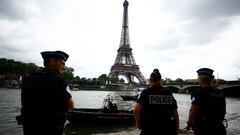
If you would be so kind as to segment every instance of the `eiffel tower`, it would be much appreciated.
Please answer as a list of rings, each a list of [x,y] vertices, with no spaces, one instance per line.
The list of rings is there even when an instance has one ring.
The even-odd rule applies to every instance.
[[[128,83],[133,83],[134,81],[134,77],[136,77],[141,85],[146,83],[146,80],[142,73],[140,72],[139,67],[136,63],[133,56],[132,52],[132,48],[130,46],[129,34],[128,21],[128,6],[129,4],[127,0],[125,0],[123,4],[124,9],[122,26],[121,37],[119,49],[117,51],[118,53],[113,66],[112,65],[111,70],[108,76],[109,77],[117,77],[120,75],[122,75],[127,78]]]

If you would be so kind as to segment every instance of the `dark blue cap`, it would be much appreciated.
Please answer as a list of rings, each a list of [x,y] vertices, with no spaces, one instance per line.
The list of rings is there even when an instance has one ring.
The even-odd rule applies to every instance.
[[[152,73],[151,72],[151,77],[158,78],[156,79],[161,79],[161,75],[158,69],[154,69]]]
[[[197,70],[198,76],[203,76],[211,78],[215,77],[213,75],[214,70],[213,70],[209,68],[201,68]]]
[[[43,51],[45,52],[41,52],[42,57],[45,61],[46,60],[53,58],[57,59],[61,59],[65,61],[67,61],[67,60],[69,56],[68,54],[62,51]]]

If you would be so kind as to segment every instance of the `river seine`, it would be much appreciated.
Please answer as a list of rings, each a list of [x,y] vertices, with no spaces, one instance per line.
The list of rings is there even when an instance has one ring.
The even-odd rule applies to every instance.
[[[23,135],[22,130],[22,126],[17,124],[15,117],[20,114],[21,100],[20,93],[22,92],[18,89],[5,89],[1,88],[0,91],[0,135]],[[94,90],[88,91],[84,91],[70,91],[73,97],[75,103],[75,107],[88,108],[102,108],[103,99],[108,95],[114,98],[114,102],[118,104],[118,108],[125,109],[133,109],[135,102],[133,101],[123,101],[119,95],[133,95],[134,93],[130,91],[92,91]],[[86,127],[82,126],[73,126],[67,122],[65,129],[65,135],[93,135],[91,134],[99,135],[138,135],[139,131],[135,129],[134,125],[114,126],[103,126],[105,125],[91,127],[91,126]],[[226,99],[227,113],[226,118],[229,118],[227,131],[228,135],[240,135],[240,98],[233,98],[227,97]],[[178,108],[180,119],[180,128],[184,128],[186,124],[186,120],[188,116],[188,111],[191,103],[189,94],[178,94],[174,93],[174,97],[176,98],[178,104]]]

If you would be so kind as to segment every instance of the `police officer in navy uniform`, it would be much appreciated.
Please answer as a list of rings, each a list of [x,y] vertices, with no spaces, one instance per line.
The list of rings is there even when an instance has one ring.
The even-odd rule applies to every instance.
[[[134,111],[134,115],[136,124],[136,128],[141,129],[141,135],[178,135],[179,125],[179,118],[177,108],[178,108],[177,103],[174,97],[171,92],[167,89],[162,87],[161,76],[161,75],[158,69],[154,69],[150,76],[150,86],[142,91],[137,100]]]
[[[200,88],[193,92],[191,98],[192,101],[189,113],[186,129],[188,129],[188,130],[192,128],[194,131],[195,135],[226,135],[226,130],[224,126],[223,121],[225,117],[226,111],[226,105],[225,96],[223,92],[223,91],[217,89],[211,86],[211,84],[214,78],[213,74],[214,70],[207,68],[202,68],[198,70],[197,69],[198,77],[198,82],[200,86]]]
[[[21,112],[23,128],[24,135],[62,135],[64,134],[63,130],[66,119],[66,115],[67,111],[73,108],[73,102],[70,93],[66,91],[67,86],[66,82],[61,75],[64,71],[65,63],[68,59],[69,55],[62,51],[47,51],[41,52],[44,62],[44,67],[42,71],[32,74],[25,78],[24,78],[22,86],[21,97],[22,107]]]

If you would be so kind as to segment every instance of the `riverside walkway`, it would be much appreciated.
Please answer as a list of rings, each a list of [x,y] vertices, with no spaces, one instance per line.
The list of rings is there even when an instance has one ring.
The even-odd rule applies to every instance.
[[[140,130],[135,129],[131,129],[133,130],[123,131],[113,133],[103,134],[94,134],[97,135],[139,135],[140,134]],[[192,130],[187,131],[183,129],[180,129],[179,135],[194,135],[194,134]]]
[[[236,131],[230,128],[233,125],[237,125],[237,128],[240,122],[240,113],[236,113],[226,117],[227,123],[228,123],[227,126],[227,133],[230,135],[239,135],[240,132],[236,130]],[[94,135],[138,135],[140,134],[140,130],[135,129],[137,128],[131,127],[130,129],[124,130],[125,129],[121,130],[111,133],[109,133],[105,134],[107,133],[101,134],[103,133],[97,134]],[[180,129],[179,131],[179,135],[194,135],[193,131],[191,130]]]

